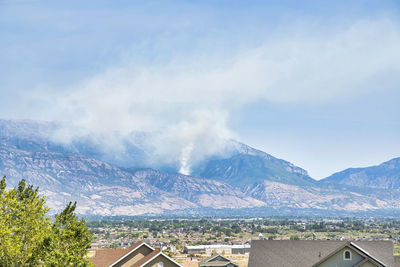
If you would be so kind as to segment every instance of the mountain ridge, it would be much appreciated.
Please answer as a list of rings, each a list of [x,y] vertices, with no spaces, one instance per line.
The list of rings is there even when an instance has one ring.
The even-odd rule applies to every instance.
[[[152,155],[152,151],[147,151],[145,146],[136,146],[133,140],[126,139],[123,153],[116,155],[101,146],[99,142],[86,136],[67,142],[59,142],[51,137],[51,131],[58,131],[61,123],[26,121],[0,120],[0,171],[6,175],[9,186],[15,186],[22,177],[35,186],[39,186],[41,194],[46,195],[49,205],[55,212],[63,207],[69,201],[78,201],[78,213],[88,215],[126,215],[131,216],[145,214],[219,214],[218,210],[230,215],[234,210],[250,214],[257,212],[284,212],[295,211],[319,214],[324,213],[342,214],[350,212],[381,212],[400,211],[400,192],[398,172],[400,158],[396,158],[376,166],[366,168],[354,168],[332,175],[333,178],[316,181],[309,176],[307,171],[288,162],[234,140],[229,141],[229,154],[225,153],[207,158],[195,167],[192,175],[179,174],[173,165],[168,168],[176,171],[166,172],[146,165]],[[384,177],[380,184],[369,183],[370,179],[361,179],[373,175]],[[362,183],[347,182],[349,174]]]
[[[358,187],[378,188],[385,189],[400,189],[400,156],[389,160],[378,165],[368,167],[358,168],[349,168],[342,171],[336,173],[324,179],[320,180],[321,183],[329,184],[344,185]]]

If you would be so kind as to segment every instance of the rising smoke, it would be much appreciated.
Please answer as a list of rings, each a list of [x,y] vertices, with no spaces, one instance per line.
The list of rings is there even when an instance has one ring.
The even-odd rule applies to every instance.
[[[348,95],[377,90],[367,83],[372,79],[378,83],[387,71],[400,69],[400,32],[397,26],[385,19],[377,21],[361,21],[334,33],[325,33],[311,34],[306,31],[279,38],[269,39],[259,46],[233,51],[230,57],[212,58],[178,57],[166,62],[160,62],[148,65],[137,65],[126,59],[122,65],[113,67],[75,86],[56,100],[57,108],[62,107],[79,128],[86,131],[69,134],[69,139],[89,134],[108,137],[104,141],[104,145],[113,151],[123,149],[118,140],[140,131],[153,133],[151,139],[137,145],[143,146],[159,161],[178,165],[177,171],[189,175],[193,166],[205,158],[223,151],[229,139],[237,137],[229,126],[231,112],[259,100],[281,103],[300,102],[309,103],[329,101]]]

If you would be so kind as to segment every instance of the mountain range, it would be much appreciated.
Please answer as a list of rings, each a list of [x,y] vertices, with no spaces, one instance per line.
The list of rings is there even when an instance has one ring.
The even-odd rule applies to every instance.
[[[234,140],[227,141],[224,151],[216,155],[206,157],[192,166],[191,175],[180,175],[178,163],[172,160],[160,163],[153,147],[149,146],[152,133],[137,133],[119,138],[119,142],[114,145],[114,139],[109,136],[94,137],[80,129],[56,122],[43,122],[23,120],[0,120],[0,174],[6,175],[8,186],[15,186],[22,177],[35,186],[39,186],[41,194],[46,196],[48,204],[54,212],[60,210],[69,201],[78,201],[78,213],[85,215],[127,215],[158,214],[252,214],[257,215],[272,214],[276,215],[287,214],[318,214],[341,215],[361,213],[366,214],[400,214],[400,158],[393,159],[379,165],[366,168],[352,168],[339,172],[319,181],[315,180],[308,175],[307,171],[288,162]]]

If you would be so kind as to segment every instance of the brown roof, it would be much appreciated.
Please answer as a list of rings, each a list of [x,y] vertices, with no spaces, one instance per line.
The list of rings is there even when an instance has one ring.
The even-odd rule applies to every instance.
[[[145,263],[149,260],[153,258],[154,257],[155,257],[159,254],[161,254],[161,252],[159,248],[157,248],[149,254],[142,258],[132,265],[132,267],[138,267]]]
[[[139,241],[135,243],[135,244],[128,248],[116,249],[106,249],[96,250],[96,253],[94,257],[90,258],[90,261],[97,267],[108,267],[119,259],[124,256],[128,253],[142,245],[145,242]]]
[[[311,266],[330,254],[331,253],[348,242],[347,241],[305,240],[253,240],[251,244],[251,248],[248,267],[271,266],[277,267],[280,266],[292,267],[299,266]],[[393,245],[392,241],[357,241],[359,242],[352,242],[357,246],[366,251],[370,256],[375,258],[382,262],[386,265],[391,267],[394,266]]]

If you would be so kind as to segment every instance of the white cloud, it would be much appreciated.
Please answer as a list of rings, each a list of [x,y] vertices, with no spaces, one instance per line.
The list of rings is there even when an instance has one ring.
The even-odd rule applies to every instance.
[[[372,80],[375,85],[386,82],[385,73],[400,69],[400,33],[398,25],[389,19],[382,19],[373,21],[360,21],[340,31],[314,34],[303,29],[296,32],[290,32],[271,39],[267,37],[262,45],[231,52],[231,57],[213,58],[177,55],[174,60],[145,66],[136,64],[125,58],[123,65],[114,67],[89,79],[70,90],[67,96],[63,95],[57,102],[58,107],[73,114],[79,125],[97,133],[106,134],[115,131],[124,136],[133,131],[158,131],[164,133],[158,137],[157,154],[181,162],[181,172],[189,173],[192,163],[218,151],[223,143],[219,141],[235,136],[227,125],[231,110],[261,99],[273,102],[294,102],[315,103],[328,102],[337,98],[350,97],[380,88],[369,86]]]

